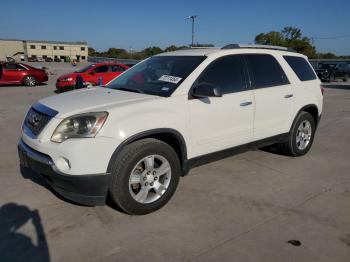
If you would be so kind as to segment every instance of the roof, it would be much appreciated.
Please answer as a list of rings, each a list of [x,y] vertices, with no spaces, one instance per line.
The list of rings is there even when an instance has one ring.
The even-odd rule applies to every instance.
[[[87,42],[85,41],[70,42],[60,41],[56,41],[38,40],[32,40],[14,39],[1,39],[0,37],[0,41],[18,41],[32,43],[42,43],[57,44],[61,44],[78,45],[87,45]]]
[[[293,50],[284,47],[265,45],[255,45],[247,44],[249,45],[235,44],[225,45],[223,48],[212,47],[206,48],[193,48],[183,49],[171,52],[161,53],[156,56],[205,56],[221,52],[226,52],[231,50],[240,53],[243,51],[249,53],[257,51],[260,53],[284,52],[285,53],[292,54],[298,56],[302,54],[297,53]]]
[[[220,51],[220,48],[190,48],[188,49],[183,49],[171,52],[162,53],[157,55],[158,56],[198,56],[206,56],[206,55]]]

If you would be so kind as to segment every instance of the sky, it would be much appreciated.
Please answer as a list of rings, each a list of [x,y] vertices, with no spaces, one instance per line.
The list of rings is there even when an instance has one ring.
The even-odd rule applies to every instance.
[[[99,51],[104,51],[111,47],[130,49],[137,51],[149,46],[159,46],[163,48],[172,44],[179,45],[187,45],[191,43],[191,21],[185,18],[191,15],[198,15],[195,26],[195,42],[221,46],[231,43],[253,43],[256,35],[262,32],[275,31],[281,31],[286,25],[300,28],[305,36],[314,37],[314,43],[319,52],[332,52],[338,55],[350,55],[350,0],[278,0],[258,0],[240,1],[208,0],[196,1],[186,0],[166,1],[154,0],[100,1],[64,0],[47,1],[37,0],[14,0],[10,1],[0,0],[1,15],[0,38],[9,38],[35,40],[75,41],[87,41],[89,45]]]

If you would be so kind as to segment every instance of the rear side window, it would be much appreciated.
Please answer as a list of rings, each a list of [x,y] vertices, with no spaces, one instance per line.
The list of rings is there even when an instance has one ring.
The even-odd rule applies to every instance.
[[[305,59],[301,57],[289,56],[283,56],[289,65],[293,70],[297,76],[298,76],[299,80],[304,81],[314,80],[317,78],[314,72],[309,64]]]
[[[198,84],[205,82],[213,85],[220,88],[223,94],[225,94],[237,92],[247,90],[246,88],[244,68],[242,57],[241,55],[234,55],[232,56],[226,56],[218,59],[211,63],[197,81]]]
[[[273,56],[266,54],[247,54],[246,56],[248,64],[250,68],[251,76],[253,81],[252,82],[254,88],[263,88],[276,86],[281,85],[290,84],[284,72],[281,67],[277,61]]]

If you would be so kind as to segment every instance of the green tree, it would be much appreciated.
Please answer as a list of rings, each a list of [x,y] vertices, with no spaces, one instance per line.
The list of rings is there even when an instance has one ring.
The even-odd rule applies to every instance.
[[[272,32],[262,33],[258,34],[255,38],[255,44],[272,45],[284,46],[287,47],[292,48],[298,52],[303,54],[311,58],[316,58],[316,51],[315,47],[311,43],[310,38],[303,36],[301,30],[297,28],[293,27],[285,27],[281,32],[271,31]]]
[[[90,47],[88,49],[88,55],[91,56],[96,56],[96,52],[94,48]]]

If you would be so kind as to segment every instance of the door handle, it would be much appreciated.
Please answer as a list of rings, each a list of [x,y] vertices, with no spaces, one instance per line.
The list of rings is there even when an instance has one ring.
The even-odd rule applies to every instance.
[[[240,106],[248,106],[252,104],[252,102],[250,101],[246,102],[244,102],[240,103]]]
[[[289,98],[293,97],[293,94],[288,94],[283,97],[285,98]]]

